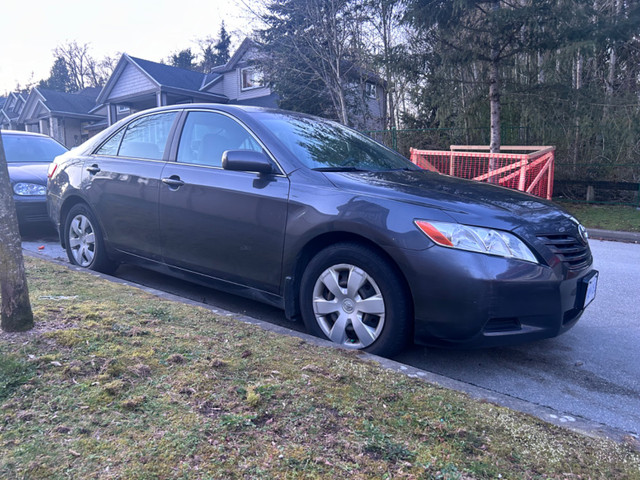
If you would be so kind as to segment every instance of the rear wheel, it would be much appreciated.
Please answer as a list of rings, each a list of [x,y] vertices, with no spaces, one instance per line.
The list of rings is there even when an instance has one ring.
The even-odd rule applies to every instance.
[[[104,240],[98,223],[88,206],[83,204],[79,204],[72,207],[69,212],[66,219],[64,232],[67,255],[71,263],[89,269],[105,273],[112,273],[117,268],[117,264],[108,258],[104,245]]]
[[[403,282],[394,268],[381,256],[369,248],[355,244],[344,243],[331,246],[318,253],[309,263],[303,275],[301,285],[301,307],[303,319],[309,332],[348,348],[361,349],[376,354],[388,356],[398,353],[409,341],[411,329],[411,310]]]

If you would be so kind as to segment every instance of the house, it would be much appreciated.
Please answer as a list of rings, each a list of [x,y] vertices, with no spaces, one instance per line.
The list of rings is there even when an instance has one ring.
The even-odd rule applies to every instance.
[[[91,136],[88,127],[102,120],[102,116],[90,113],[94,107],[99,88],[87,88],[75,93],[66,93],[35,87],[31,91],[18,118],[18,122],[23,125],[26,131],[47,134],[69,148],[78,145]]]
[[[208,73],[192,71],[123,54],[110,77],[102,89],[93,88],[74,93],[63,93],[37,87],[32,89],[28,96],[20,93],[11,93],[0,111],[1,128],[12,129],[25,129],[34,132],[48,134],[70,149],[108,126],[137,111],[159,106],[189,103],[225,103],[272,107],[278,107],[278,97],[264,81],[259,66],[261,60],[257,45],[247,37],[226,64],[215,67]],[[371,129],[383,128],[385,113],[384,82],[372,74],[364,75],[354,69],[351,91],[365,98],[364,108],[353,112],[352,124],[358,128]]]
[[[11,92],[0,109],[0,128],[7,130],[22,130],[25,128],[18,121],[21,112],[26,102],[26,94],[19,92]]]
[[[97,105],[91,113],[106,115],[108,126],[131,113],[152,107],[188,103],[233,103],[277,107],[277,98],[268,87],[263,84],[258,71],[249,65],[254,50],[252,40],[246,39],[226,64],[214,68],[209,74],[179,68],[134,57],[127,54],[123,54],[114,71],[97,98]]]
[[[196,72],[146,60],[123,54],[111,76],[97,98],[97,105],[91,113],[104,115],[110,125],[132,113],[157,106],[188,103],[224,103],[271,107],[278,107],[278,97],[264,81],[259,66],[262,60],[257,45],[247,37],[226,64],[215,67],[208,73]],[[366,130],[384,128],[386,109],[385,82],[375,75],[352,68],[350,90],[361,96],[364,101],[354,102],[362,107],[357,111],[353,111],[352,125]]]

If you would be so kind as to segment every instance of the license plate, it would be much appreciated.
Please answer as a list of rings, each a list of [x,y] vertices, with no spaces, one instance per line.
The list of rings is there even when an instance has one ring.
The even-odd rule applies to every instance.
[[[587,284],[585,298],[583,308],[585,308],[595,299],[597,287],[598,275],[597,273],[589,279]]]

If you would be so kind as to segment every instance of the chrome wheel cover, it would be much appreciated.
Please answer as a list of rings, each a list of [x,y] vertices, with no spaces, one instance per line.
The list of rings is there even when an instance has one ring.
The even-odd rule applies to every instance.
[[[365,348],[375,342],[382,332],[385,321],[385,308],[384,299],[378,286],[372,277],[359,267],[348,264],[338,264],[330,267],[320,274],[314,286],[312,302],[314,314],[319,326],[327,337],[334,342],[349,348],[360,349]]]
[[[68,235],[68,242],[71,253],[76,263],[83,267],[89,267],[93,261],[95,254],[96,243],[95,238],[95,231],[90,221],[86,216],[79,214],[73,218],[70,224]]]

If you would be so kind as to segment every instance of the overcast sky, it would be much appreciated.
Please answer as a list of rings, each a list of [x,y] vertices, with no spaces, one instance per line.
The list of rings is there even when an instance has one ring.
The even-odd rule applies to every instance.
[[[13,91],[17,85],[24,86],[48,77],[54,60],[52,51],[55,47],[74,40],[81,44],[89,43],[91,56],[99,60],[107,55],[114,56],[123,52],[152,61],[159,61],[185,48],[191,47],[195,54],[197,47],[195,40],[209,36],[217,37],[222,19],[233,39],[232,48],[237,47],[245,35],[250,33],[252,19],[240,0],[33,0],[22,1],[4,0],[0,9],[2,41],[0,45],[0,96]],[[250,3],[256,0],[245,0]]]

